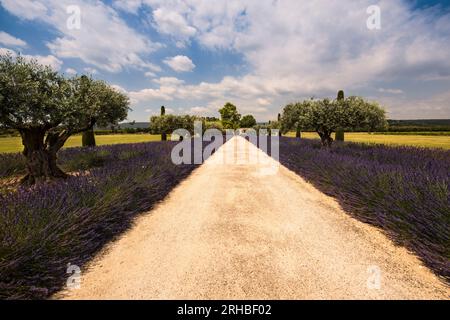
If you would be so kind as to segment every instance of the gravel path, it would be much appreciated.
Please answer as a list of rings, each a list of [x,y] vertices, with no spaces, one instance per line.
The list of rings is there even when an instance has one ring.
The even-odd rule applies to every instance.
[[[215,163],[220,158],[234,156],[243,160],[251,149],[257,153],[261,160],[273,161],[245,140],[247,150],[236,151],[235,144],[244,138],[236,137],[226,144],[212,157],[176,188],[164,202],[147,214],[137,219],[134,227],[102,252],[82,275],[80,288],[59,293],[56,297],[70,299],[449,299],[450,289],[404,248],[396,246],[377,229],[354,219],[342,211],[336,201],[320,192],[297,175],[281,166],[276,174],[266,174],[258,164],[226,165]]]

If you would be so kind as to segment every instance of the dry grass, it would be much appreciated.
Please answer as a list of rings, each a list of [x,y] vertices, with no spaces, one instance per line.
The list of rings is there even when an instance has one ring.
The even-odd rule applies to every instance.
[[[397,135],[360,133],[345,133],[345,140],[350,142],[371,143],[391,145],[401,145],[421,147],[450,149],[450,136],[434,136],[414,135],[410,134],[406,135]],[[319,137],[317,133],[309,132],[302,132],[302,137],[309,139],[318,139]],[[288,133],[286,136],[295,137],[295,132],[293,133]]]
[[[96,138],[97,145],[104,145],[121,144],[136,143],[156,141],[160,141],[160,135],[138,134],[117,134],[115,135],[97,135]],[[0,153],[6,153],[21,152],[23,148],[22,143],[20,137],[0,137]],[[77,135],[70,138],[65,144],[65,148],[72,147],[77,147],[81,146],[81,135]]]

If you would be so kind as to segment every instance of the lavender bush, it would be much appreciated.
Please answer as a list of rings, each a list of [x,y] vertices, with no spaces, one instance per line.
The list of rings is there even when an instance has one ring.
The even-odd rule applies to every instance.
[[[280,162],[293,171],[301,175],[323,192],[336,198],[347,212],[361,220],[381,228],[397,243],[415,252],[425,264],[448,281],[450,280],[450,151],[409,147],[394,147],[348,143],[337,144],[330,150],[323,149],[318,142],[310,140],[298,140],[290,138],[280,138]]]
[[[12,176],[25,174],[26,168],[26,163],[25,159],[22,154],[18,153],[11,154],[7,153],[0,153],[0,179],[6,178]]]
[[[127,144],[127,147],[108,146],[103,146],[99,148],[83,147],[62,149],[58,154],[58,165],[65,171],[69,172],[89,169],[102,166],[106,163],[118,160],[125,160],[134,156],[141,152],[139,148],[140,143],[133,147],[133,145]],[[25,159],[21,153],[0,153],[0,179],[20,175],[26,175],[26,163]]]
[[[169,158],[174,142],[165,142],[108,146],[89,149],[84,148],[68,149],[61,153],[60,161],[66,165],[83,170],[67,180],[54,183],[38,185],[30,189],[21,188],[17,191],[0,194],[0,298],[45,298],[60,289],[65,284],[67,263],[81,266],[109,241],[129,227],[133,218],[138,214],[148,210],[194,169],[194,165],[174,166]]]

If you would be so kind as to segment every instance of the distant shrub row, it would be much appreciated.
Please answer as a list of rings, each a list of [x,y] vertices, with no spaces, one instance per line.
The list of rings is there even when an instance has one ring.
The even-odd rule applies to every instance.
[[[150,128],[123,128],[125,129],[107,130],[103,129],[99,130],[95,130],[95,134],[97,135],[101,135],[120,134],[126,134],[145,133],[150,133]]]
[[[450,131],[429,131],[425,132],[419,131],[412,132],[394,131],[389,131],[387,132],[376,132],[376,134],[389,135],[404,135],[409,136],[407,135],[431,136],[450,136]]]
[[[441,125],[421,126],[417,126],[397,125],[390,125],[387,131],[392,132],[425,132],[430,131],[434,132],[445,131],[450,131],[450,126]]]

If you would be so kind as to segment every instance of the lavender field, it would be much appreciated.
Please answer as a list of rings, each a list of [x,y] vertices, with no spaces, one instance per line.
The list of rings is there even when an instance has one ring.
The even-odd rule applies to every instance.
[[[346,212],[363,221],[381,228],[392,240],[417,254],[428,267],[448,281],[450,280],[450,151],[409,147],[392,147],[351,143],[335,144],[331,149],[321,148],[319,142],[308,140],[299,140],[291,138],[280,138],[280,162],[293,171],[305,178],[323,192],[337,199]]]
[[[175,143],[169,142],[107,146],[94,148],[76,148],[63,150],[58,159],[64,169],[72,172],[72,176],[68,180],[35,186],[30,189],[20,188],[3,188],[0,193],[0,299],[20,299],[47,298],[66,284],[68,264],[82,266],[108,242],[130,227],[133,219],[137,214],[147,211],[156,203],[167,195],[169,191],[191,172],[197,166],[193,165],[175,166],[170,159],[170,153]],[[21,154],[0,156],[0,177],[4,179],[14,174],[23,173],[24,167]]]
[[[59,165],[72,176],[67,180],[23,188],[11,182],[25,172],[25,164],[20,154],[0,155],[0,230],[0,299],[31,299],[48,298],[63,287],[67,279],[67,264],[83,266],[105,245],[130,227],[134,217],[150,209],[195,169],[194,165],[174,165],[170,159],[170,154],[175,142],[162,142],[95,147],[63,149],[59,155]],[[335,143],[332,148],[322,148],[319,141],[289,138],[280,138],[280,162],[313,184],[321,191],[337,199],[346,212],[358,219],[379,227],[398,244],[404,246],[419,256],[424,263],[448,282],[450,277],[450,151],[404,147],[391,147],[350,143]]]

